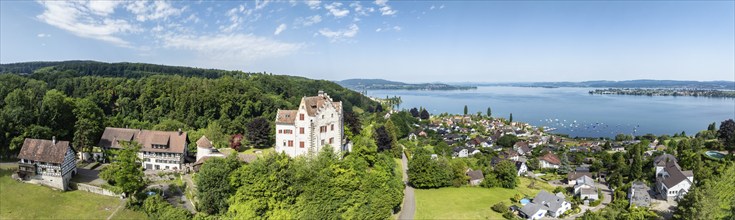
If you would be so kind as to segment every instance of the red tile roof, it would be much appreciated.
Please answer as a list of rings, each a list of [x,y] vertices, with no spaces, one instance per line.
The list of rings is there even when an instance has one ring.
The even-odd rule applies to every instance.
[[[553,164],[560,165],[561,163],[560,159],[554,154],[550,152],[539,158],[539,160],[544,160],[548,162],[549,163]]]
[[[187,132],[165,131],[160,131],[120,128],[107,127],[104,132],[99,142],[98,146],[108,148],[115,148],[119,149],[122,148],[119,141],[135,141],[143,146],[140,151],[177,153],[184,153],[186,150],[186,146],[188,141]],[[153,145],[165,145],[169,148],[153,148]]]

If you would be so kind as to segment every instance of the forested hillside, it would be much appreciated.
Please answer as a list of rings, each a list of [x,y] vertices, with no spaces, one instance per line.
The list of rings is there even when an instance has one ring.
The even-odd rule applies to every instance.
[[[76,148],[95,145],[105,126],[171,130],[181,128],[187,131],[202,133],[202,129],[209,127],[224,135],[246,133],[246,124],[255,118],[262,117],[272,123],[276,110],[296,108],[302,96],[315,96],[318,90],[323,90],[336,100],[342,101],[344,110],[351,112],[353,105],[364,109],[378,104],[361,95],[329,81],[309,79],[298,77],[234,71],[212,70],[144,64],[120,63],[105,63],[89,61],[71,61],[67,62],[37,62],[0,65],[0,70],[6,73],[0,75],[0,152],[4,157],[16,154],[25,138],[50,138],[55,135],[59,140],[73,140]],[[33,74],[9,74],[22,73],[33,69]]]

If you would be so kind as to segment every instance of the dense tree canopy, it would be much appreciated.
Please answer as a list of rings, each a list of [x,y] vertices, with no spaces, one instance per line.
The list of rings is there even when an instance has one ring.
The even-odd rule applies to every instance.
[[[240,163],[234,153],[226,158],[214,158],[210,159],[203,164],[196,176],[197,194],[198,199],[197,208],[200,211],[210,214],[223,214],[227,211],[229,206],[227,202],[229,198],[235,191],[227,180],[232,172],[240,167]]]
[[[34,71],[30,76],[0,73],[0,127],[4,132],[0,136],[0,156],[11,156],[17,153],[25,137],[48,138],[45,131],[49,131],[60,140],[74,140],[76,147],[93,147],[99,139],[99,134],[105,126],[147,129],[157,128],[168,130],[181,128],[188,131],[207,128],[211,123],[217,123],[224,137],[222,141],[218,141],[207,135],[218,146],[226,146],[229,134],[246,134],[248,121],[261,116],[271,125],[277,109],[295,109],[302,97],[316,95],[318,90],[326,91],[334,100],[341,100],[344,112],[351,112],[354,107],[364,109],[377,103],[357,93],[325,80],[312,80],[298,77],[228,71],[129,63],[110,64],[88,61],[52,62],[9,64],[0,65],[0,72],[21,72]],[[90,103],[102,110],[101,121],[98,112]],[[200,136],[190,136],[192,144]],[[34,134],[44,134],[39,137]]]
[[[422,148],[420,148],[414,152],[413,157],[408,164],[408,173],[409,183],[418,188],[436,188],[448,186],[452,184],[453,174],[446,159],[442,157],[436,159],[432,159],[430,153]]]

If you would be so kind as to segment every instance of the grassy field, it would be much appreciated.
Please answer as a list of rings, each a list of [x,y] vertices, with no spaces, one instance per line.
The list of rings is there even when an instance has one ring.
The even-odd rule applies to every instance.
[[[459,188],[449,187],[437,189],[415,190],[416,206],[416,210],[415,219],[503,219],[502,215],[491,210],[491,206],[499,202],[504,202],[508,205],[511,204],[510,198],[518,194],[532,198],[541,190],[528,188],[530,180],[525,178],[521,178],[521,183],[516,189],[494,188],[468,187],[461,187]],[[542,181],[537,181],[536,186],[549,191],[553,190],[552,186]]]
[[[64,192],[52,189],[48,187],[31,184],[17,182],[10,177],[13,171],[4,165],[0,171],[0,219],[105,219],[111,215],[117,207],[121,205],[123,201],[118,198],[106,196],[80,191],[68,191]],[[145,215],[142,213],[124,209],[124,206],[114,217],[114,219],[144,219]]]

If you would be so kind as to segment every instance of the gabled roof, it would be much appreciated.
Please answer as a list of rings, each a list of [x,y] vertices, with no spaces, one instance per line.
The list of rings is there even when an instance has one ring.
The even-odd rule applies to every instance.
[[[550,193],[544,190],[541,190],[533,200],[532,202],[539,205],[544,206],[550,210],[556,211],[557,210],[562,207],[562,205],[565,201],[564,199]]]
[[[541,210],[545,210],[540,204],[528,203],[520,209],[520,212],[524,213],[527,216],[532,216],[534,215]]]
[[[576,185],[582,185],[595,186],[594,184],[594,180],[590,177],[586,175],[584,175],[576,179]]]
[[[561,163],[560,159],[554,154],[550,152],[549,152],[543,156],[538,159],[546,161],[551,164],[560,165]]]
[[[576,180],[581,177],[586,175],[591,177],[593,175],[589,172],[579,172],[576,171],[568,173],[567,178],[567,180]]]
[[[673,161],[669,161],[664,168],[664,171],[668,173],[670,177],[664,178],[663,177],[662,183],[668,188],[674,187],[675,186],[684,181],[689,181],[686,176],[680,169],[680,168],[677,163]]]
[[[142,145],[140,151],[176,153],[183,153],[186,151],[187,139],[187,132],[167,131],[160,131],[120,128],[107,127],[103,133],[98,146],[103,147],[107,147],[119,149],[122,148],[120,141],[125,142],[134,141]],[[169,148],[153,148],[153,145],[167,145]]]
[[[298,110],[283,110],[279,109],[277,112],[276,121],[276,123],[285,124],[294,124]]]
[[[484,179],[484,176],[481,170],[471,170],[466,173],[470,178],[470,180],[479,180]]]
[[[673,155],[669,154],[662,154],[654,159],[654,165],[657,166],[665,166],[668,161],[678,162],[676,158]]]
[[[206,136],[203,135],[196,143],[198,148],[213,148],[213,146],[210,140],[207,139]]]
[[[31,160],[50,163],[63,163],[66,154],[70,146],[68,141],[56,141],[56,144],[51,140],[36,139],[26,138],[20,151],[17,158],[22,159]]]

